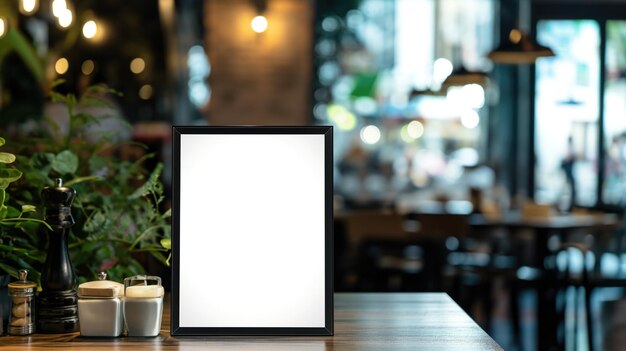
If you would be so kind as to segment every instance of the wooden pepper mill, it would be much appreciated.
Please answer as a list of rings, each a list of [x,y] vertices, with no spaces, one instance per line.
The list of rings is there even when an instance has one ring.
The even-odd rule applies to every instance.
[[[70,228],[75,223],[71,213],[71,205],[76,195],[76,191],[72,188],[63,186],[62,179],[56,178],[56,187],[45,187],[41,193],[45,208],[45,220],[53,228],[53,232],[49,233],[49,246],[41,280],[42,290],[37,299],[37,333],[64,333],[78,331],[78,326],[76,278],[68,253],[67,238]]]

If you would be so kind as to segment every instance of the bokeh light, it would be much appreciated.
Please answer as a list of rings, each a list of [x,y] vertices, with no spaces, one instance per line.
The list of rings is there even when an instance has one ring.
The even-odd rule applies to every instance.
[[[88,39],[92,39],[96,36],[98,31],[98,27],[97,23],[93,20],[89,20],[83,25],[82,30],[83,36]]]
[[[477,84],[469,84],[462,87],[461,91],[464,99],[469,107],[476,109],[479,109],[483,107],[485,103],[485,93],[484,89],[481,85]]]
[[[63,57],[57,60],[55,64],[55,71],[60,75],[64,74],[68,71],[69,67],[69,63],[67,59]]]
[[[463,126],[469,129],[472,129],[477,127],[480,121],[480,118],[478,114],[475,110],[469,109],[468,108],[461,116],[461,122]]]
[[[37,9],[38,5],[38,1],[36,0],[21,0],[20,3],[20,11],[25,14],[31,14]]]
[[[151,85],[147,84],[144,84],[139,90],[139,97],[144,100],[147,100],[151,98],[153,94],[153,89]]]
[[[70,9],[65,9],[65,11],[58,17],[58,21],[59,25],[63,28],[67,28],[68,27],[72,24],[73,20],[73,14]]]
[[[453,71],[453,66],[449,59],[444,58],[440,58],[435,60],[433,66],[433,77],[434,81],[440,83],[444,81]]]
[[[51,8],[52,6],[52,12],[54,16],[60,19],[63,15],[68,9],[67,4],[65,0],[53,0],[52,3]]]
[[[377,126],[373,125],[370,125],[363,127],[360,132],[360,136],[363,142],[370,145],[375,144],[381,139],[381,132],[379,128]]]
[[[418,121],[411,121],[407,126],[407,131],[409,136],[414,139],[418,139],[419,138],[423,135],[424,131],[424,127],[422,123]]]
[[[94,61],[89,59],[84,61],[81,66],[81,70],[84,75],[89,75],[92,73],[93,73],[95,66]]]
[[[354,113],[349,110],[345,107],[341,105],[337,104],[329,104],[326,109],[326,113],[328,117],[328,119],[335,123],[340,130],[348,131],[354,129],[357,123],[357,118]]]
[[[262,33],[266,31],[268,27],[268,23],[267,19],[263,16],[255,16],[251,22],[251,24],[252,30],[256,32],[257,33]]]
[[[5,35],[7,31],[6,20],[4,18],[0,17],[0,38],[1,38]]]
[[[139,74],[143,72],[145,68],[145,62],[143,58],[137,57],[132,60],[130,64],[130,68],[131,72],[135,74]]]

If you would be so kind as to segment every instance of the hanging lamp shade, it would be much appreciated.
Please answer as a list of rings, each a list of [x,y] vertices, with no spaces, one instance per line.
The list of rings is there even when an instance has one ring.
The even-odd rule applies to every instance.
[[[508,39],[504,41],[494,50],[487,55],[488,58],[495,63],[506,64],[533,64],[538,57],[548,57],[555,56],[554,52],[549,48],[538,44],[518,29],[512,29],[509,34]]]
[[[444,96],[446,95],[444,90],[442,89],[438,90],[424,89],[419,89],[413,88],[409,93],[409,99],[412,99],[417,97],[428,96]]]
[[[442,83],[442,90],[447,90],[447,88],[454,86],[464,86],[470,84],[476,84],[480,85],[485,89],[489,83],[489,79],[486,73],[478,71],[473,71],[467,70],[463,65],[461,67],[451,73]]]

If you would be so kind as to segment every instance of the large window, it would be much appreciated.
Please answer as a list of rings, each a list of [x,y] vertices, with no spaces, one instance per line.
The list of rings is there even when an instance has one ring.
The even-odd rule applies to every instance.
[[[557,56],[536,60],[535,129],[535,199],[540,202],[559,204],[563,210],[573,205],[594,206],[597,199],[596,192],[598,181],[598,128],[600,109],[599,97],[600,75],[600,28],[598,22],[591,20],[544,20],[537,23],[537,40],[543,45],[551,47]]]
[[[466,195],[466,188],[458,187],[465,169],[482,161],[488,112],[488,86],[479,84],[467,84],[447,88],[442,85],[446,77],[461,67],[471,70],[488,71],[492,64],[484,57],[494,45],[496,0],[361,0],[357,8],[335,15],[324,13],[319,17],[316,44],[317,83],[314,92],[314,116],[321,123],[335,125],[336,193],[343,195],[345,199],[359,202],[395,200],[399,195],[420,189],[434,189],[436,193],[452,198]]]
[[[626,199],[626,21],[607,21],[606,27],[607,33],[605,69],[604,100],[604,126],[603,130],[605,145],[605,174],[602,197],[604,203],[614,205],[626,205]]]
[[[620,13],[608,5],[588,14],[594,19],[554,19],[538,20],[536,29],[538,42],[554,49],[557,56],[538,60],[536,65],[535,96],[535,198],[540,201],[560,204],[566,206],[574,204],[580,206],[626,206],[626,117],[626,24],[626,20],[612,19]],[[547,5],[548,12],[559,17],[584,13],[575,7],[557,10]]]

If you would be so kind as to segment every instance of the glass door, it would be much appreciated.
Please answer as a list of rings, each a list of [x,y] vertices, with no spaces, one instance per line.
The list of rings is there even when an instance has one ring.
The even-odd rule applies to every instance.
[[[594,206],[597,200],[598,168],[598,130],[600,111],[600,44],[601,40],[599,23],[593,20],[542,20],[537,23],[537,42],[555,50],[556,57],[537,59],[535,78],[535,183],[534,196],[536,201],[545,203],[556,204],[562,210],[571,209],[574,205],[585,206]]]
[[[607,37],[606,41],[605,62],[604,107],[604,124],[603,128],[605,160],[604,167],[605,173],[602,190],[602,199],[605,204],[614,205],[626,205],[626,70],[626,21],[610,20],[606,25]]]

